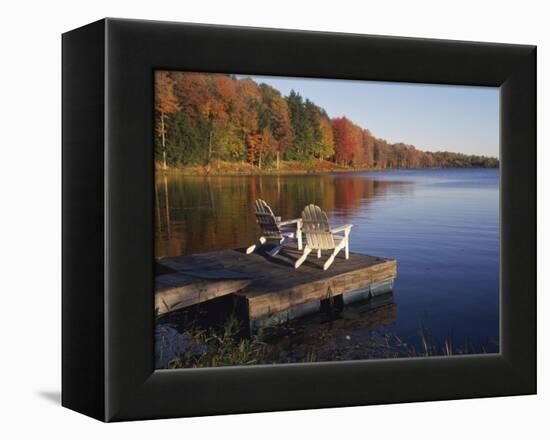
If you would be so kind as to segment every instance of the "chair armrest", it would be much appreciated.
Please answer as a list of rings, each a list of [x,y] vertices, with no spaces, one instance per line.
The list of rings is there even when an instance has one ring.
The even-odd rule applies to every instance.
[[[329,231],[332,233],[336,233],[350,231],[353,226],[352,224],[348,224],[346,225],[334,228]]]
[[[279,227],[280,226],[284,226],[292,224],[301,224],[302,220],[301,218],[297,218],[297,219],[288,220],[280,222],[278,222]]]

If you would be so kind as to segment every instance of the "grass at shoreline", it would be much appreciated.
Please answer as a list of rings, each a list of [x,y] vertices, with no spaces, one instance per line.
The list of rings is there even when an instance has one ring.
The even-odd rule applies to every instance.
[[[362,171],[366,171],[367,169],[352,168],[340,166],[331,162],[319,160],[316,160],[308,164],[286,161],[281,161],[279,168],[272,166],[268,166],[261,169],[248,163],[221,162],[216,162],[211,165],[202,166],[198,165],[193,166],[171,167],[164,171],[161,165],[157,163],[156,168],[157,173],[164,172],[168,174],[191,175],[210,175],[214,176],[225,175],[260,175],[305,174],[313,174],[339,172]]]
[[[211,165],[199,166],[201,165],[176,167],[170,166],[164,171],[160,163],[156,163],[156,172],[169,174],[199,176],[231,176],[254,175],[292,175],[313,174],[336,173],[371,172],[384,171],[401,169],[403,168],[390,168],[354,167],[342,166],[329,161],[321,160],[314,160],[309,163],[304,163],[289,161],[281,161],[278,169],[274,164],[260,169],[256,166],[248,163],[223,162],[223,161],[216,162]]]
[[[185,349],[167,362],[167,367],[171,369],[178,368],[199,368],[225,366],[252,365],[261,363],[265,359],[267,347],[260,333],[249,337],[244,337],[242,333],[242,324],[235,317],[231,316],[223,325],[205,329],[197,326],[195,322],[189,322],[183,336],[189,337]]]
[[[462,346],[455,345],[451,336],[441,341],[436,340],[429,329],[422,325],[418,330],[419,342],[417,348],[406,343],[394,333],[383,328],[371,330],[361,341],[347,336],[339,338],[335,341],[325,341],[330,347],[297,343],[294,348],[284,347],[281,351],[280,342],[286,338],[294,339],[298,334],[291,324],[262,329],[257,333],[247,336],[243,335],[242,324],[232,316],[223,324],[205,329],[198,326],[192,321],[187,323],[182,337],[187,338],[186,348],[166,363],[166,368],[199,368],[225,366],[319,362],[345,360],[407,358],[417,357],[450,356],[468,354],[482,354],[487,352],[483,346],[477,348],[466,341]]]

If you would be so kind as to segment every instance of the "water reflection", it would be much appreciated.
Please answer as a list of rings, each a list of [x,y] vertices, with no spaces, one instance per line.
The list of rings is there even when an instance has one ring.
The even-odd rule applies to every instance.
[[[383,181],[365,177],[361,179],[354,175],[276,176],[208,177],[198,176],[158,175],[155,188],[156,200],[156,231],[155,250],[157,256],[174,256],[247,246],[256,240],[258,232],[253,210],[253,202],[258,198],[262,198],[268,202],[274,211],[285,219],[299,217],[304,206],[310,203],[318,204],[330,215],[346,221],[374,200],[385,196],[391,187],[392,196],[405,196],[413,191],[414,186],[405,181]]]
[[[407,346],[396,335],[392,333],[389,326],[397,319],[397,306],[393,303],[391,295],[386,298],[385,305],[378,304],[374,309],[367,303],[347,306],[338,318],[329,318],[323,314],[314,315],[289,322],[282,328],[278,329],[278,334],[271,342],[268,337],[269,351],[268,361],[279,363],[313,361],[355,360],[376,358],[399,357],[407,354]]]

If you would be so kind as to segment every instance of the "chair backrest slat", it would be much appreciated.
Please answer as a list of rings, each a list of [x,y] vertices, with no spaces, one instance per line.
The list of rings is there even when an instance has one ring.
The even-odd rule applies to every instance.
[[[303,209],[302,216],[302,229],[306,236],[307,246],[313,249],[335,249],[334,236],[330,231],[330,227],[326,213],[322,211],[320,207],[310,204]]]
[[[274,240],[282,239],[282,235],[274,214],[272,210],[266,202],[261,199],[255,200],[255,213],[257,222],[261,228],[262,234],[266,239],[276,239]]]

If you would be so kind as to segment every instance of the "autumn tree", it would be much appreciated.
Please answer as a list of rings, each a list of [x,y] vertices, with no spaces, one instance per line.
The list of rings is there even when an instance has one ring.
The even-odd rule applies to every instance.
[[[341,117],[332,119],[335,153],[335,160],[339,163],[348,165],[357,159],[358,152],[361,147],[361,139],[359,129],[350,120],[345,117]]]
[[[175,84],[174,89],[176,98],[177,98],[182,111],[191,117],[195,121],[208,115],[212,104],[209,92],[210,91],[209,82],[209,74],[179,72],[174,74],[174,78]]]
[[[278,144],[268,128],[264,128],[262,132],[250,135],[249,137],[248,160],[251,163],[256,165],[261,169],[266,160],[271,159],[277,152]]]
[[[225,121],[215,121],[213,130],[214,134],[214,143],[216,147],[216,155],[220,160],[231,161],[235,161],[242,160],[245,150],[245,146],[240,128],[232,119]]]
[[[259,133],[256,133],[248,135],[248,139],[247,158],[248,162],[253,163],[257,161],[260,156],[262,137]]]
[[[162,157],[163,169],[167,170],[166,149],[166,118],[171,114],[179,110],[179,105],[174,93],[174,82],[168,71],[155,71],[155,110],[158,116],[156,126],[157,135],[161,137]]]
[[[235,110],[238,106],[239,96],[236,81],[228,75],[215,74],[211,76],[209,87],[209,98],[211,102],[208,115],[209,119],[210,127],[207,162],[210,163],[214,157],[218,160],[218,164],[220,159],[237,159],[241,158],[244,151],[244,142],[239,139],[238,126],[238,122],[235,117]]]
[[[334,139],[332,125],[330,118],[325,114],[320,115],[319,123],[319,127],[321,135],[320,145],[319,150],[319,159],[329,159],[333,157],[335,153],[334,146]]]
[[[352,123],[351,136],[352,136],[353,150],[351,164],[355,166],[365,166],[365,152],[363,142],[363,130],[357,125]]]
[[[243,141],[245,148],[254,148],[254,144],[256,140],[254,136],[258,134],[258,109],[261,99],[261,95],[257,84],[249,78],[237,81],[237,89],[239,97],[235,110],[235,114]]]

